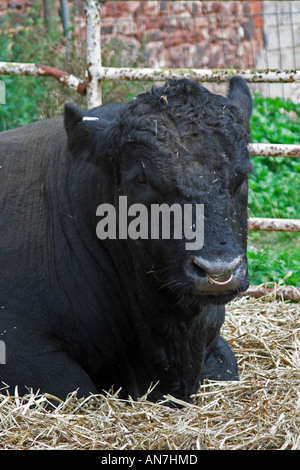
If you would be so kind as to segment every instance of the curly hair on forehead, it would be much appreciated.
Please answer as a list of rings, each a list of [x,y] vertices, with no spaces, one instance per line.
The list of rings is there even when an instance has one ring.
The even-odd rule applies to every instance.
[[[159,87],[153,86],[151,90],[137,96],[130,104],[125,114],[133,110],[139,115],[145,113],[167,113],[171,115],[177,108],[181,110],[181,114],[185,114],[193,110],[193,113],[197,112],[198,116],[200,110],[204,107],[209,98],[207,95],[213,95],[201,85],[188,79],[183,79],[179,80],[169,79],[163,86]]]
[[[153,87],[151,91],[138,95],[120,115],[119,122],[121,134],[119,142],[121,148],[125,144],[134,142],[153,147],[160,146],[160,152],[171,150],[175,147],[181,154],[192,153],[201,160],[214,157],[215,164],[220,164],[223,159],[220,155],[233,153],[238,143],[240,153],[249,140],[248,130],[243,124],[237,107],[229,98],[214,94],[198,83],[187,79],[180,80],[170,80],[161,87]],[[229,159],[233,162],[239,155],[235,155]]]
[[[153,87],[151,91],[139,95],[131,102],[126,110],[122,113],[121,118],[122,125],[126,127],[132,126],[141,129],[145,124],[151,135],[154,128],[157,138],[160,131],[164,132],[162,127],[166,127],[182,136],[188,135],[194,132],[198,132],[205,126],[217,127],[221,130],[229,126],[235,128],[234,132],[239,134],[243,141],[249,143],[249,129],[245,124],[239,108],[228,98],[217,94],[212,93],[200,84],[194,81],[187,79],[179,79],[181,80],[170,79],[161,87]],[[156,123],[156,128],[150,125],[151,122]],[[158,122],[163,126],[158,128]]]

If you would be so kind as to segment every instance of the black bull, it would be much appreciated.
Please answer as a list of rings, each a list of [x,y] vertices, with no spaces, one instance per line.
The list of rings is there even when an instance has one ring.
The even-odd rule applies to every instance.
[[[212,94],[199,84],[189,80],[170,80],[162,87],[140,95],[130,103],[107,105],[85,112],[71,104],[65,106],[64,116],[1,133],[0,138],[1,237],[0,244],[1,273],[0,278],[0,339],[5,348],[5,363],[0,365],[0,382],[9,386],[12,394],[16,385],[20,395],[30,390],[50,393],[63,399],[74,390],[81,396],[121,387],[120,396],[138,398],[146,393],[151,384],[157,384],[149,398],[156,401],[168,393],[187,401],[205,378],[216,380],[238,380],[238,371],[234,354],[220,333],[225,313],[224,305],[248,287],[246,251],[247,229],[247,174],[252,170],[246,145],[249,141],[249,121],[252,108],[250,90],[240,76],[230,79],[228,97]],[[152,204],[204,204],[204,246],[197,250],[187,250],[184,239],[111,237],[101,240],[96,236],[97,207],[105,203],[117,207],[119,196],[126,196],[128,207],[139,202],[149,209]]]

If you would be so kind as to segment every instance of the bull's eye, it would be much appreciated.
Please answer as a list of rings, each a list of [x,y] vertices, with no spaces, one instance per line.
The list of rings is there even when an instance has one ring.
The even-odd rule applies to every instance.
[[[139,175],[137,175],[135,179],[136,183],[140,184],[141,185],[145,185],[147,184],[147,180],[145,176],[146,175],[141,174]]]

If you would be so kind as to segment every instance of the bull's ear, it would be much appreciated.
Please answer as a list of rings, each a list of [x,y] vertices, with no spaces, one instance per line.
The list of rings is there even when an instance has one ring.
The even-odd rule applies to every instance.
[[[68,147],[72,155],[76,158],[99,165],[101,157],[105,158],[106,148],[107,138],[111,131],[111,126],[109,122],[104,119],[97,117],[93,112],[85,112],[73,104],[69,103],[64,106],[64,125],[67,133]]]
[[[251,94],[249,88],[247,84],[242,77],[236,76],[230,79],[229,83],[229,87],[228,98],[238,107],[241,118],[243,125],[247,128],[249,127],[249,123],[252,111],[252,99]]]

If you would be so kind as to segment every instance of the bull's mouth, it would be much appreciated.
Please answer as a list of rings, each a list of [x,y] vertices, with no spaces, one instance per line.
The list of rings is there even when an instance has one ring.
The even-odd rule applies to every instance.
[[[249,286],[249,282],[243,281],[240,286],[235,289],[231,289],[223,290],[219,292],[201,291],[191,288],[190,290],[186,290],[185,295],[191,300],[202,303],[202,301],[206,303],[215,303],[220,304],[229,302],[242,292],[245,292]]]
[[[229,283],[227,289],[225,285],[221,285],[222,290],[218,291],[208,291],[210,290],[204,291],[194,290],[192,296],[192,297],[196,299],[204,299],[209,300],[213,303],[228,303],[241,293],[246,291],[250,285],[248,277],[246,277],[234,288],[229,288]]]
[[[240,294],[248,289],[249,285],[249,281],[245,279],[241,283],[236,289],[232,290],[233,289],[222,290],[222,292],[218,292],[200,291],[192,287],[185,290],[185,292],[181,294],[174,291],[173,294],[177,295],[178,303],[185,309],[191,305],[198,306],[211,304],[214,305],[224,305],[232,301]]]
[[[209,276],[200,268],[198,272],[197,281],[185,277],[185,280],[177,283],[170,282],[168,288],[171,294],[172,295],[176,296],[178,303],[184,306],[195,304],[199,305],[216,304],[218,305],[227,303],[235,299],[241,292],[245,292],[249,286],[249,281],[247,271],[247,265],[237,273],[232,273],[227,276],[227,279],[221,278],[216,279]]]
[[[182,264],[172,268],[172,270],[168,269],[168,274],[162,270],[153,270],[149,271],[156,280],[156,288],[162,293],[173,298],[173,300],[179,305],[185,306],[190,305],[225,304],[231,301],[241,293],[246,291],[249,286],[247,263],[246,257],[243,254],[230,258],[227,263],[221,260],[213,266],[219,269],[204,269],[201,265],[203,261],[190,256],[185,258]]]
[[[242,292],[246,291],[249,286],[249,281],[247,273],[243,273],[241,276],[235,275],[231,272],[225,280],[211,278],[210,276],[206,275],[203,281],[195,282],[191,289],[192,296],[196,298],[208,297],[214,299],[221,298],[219,299],[229,298],[233,299],[234,297]]]

